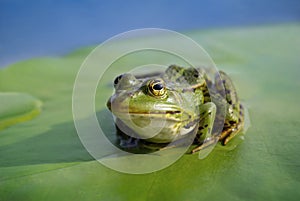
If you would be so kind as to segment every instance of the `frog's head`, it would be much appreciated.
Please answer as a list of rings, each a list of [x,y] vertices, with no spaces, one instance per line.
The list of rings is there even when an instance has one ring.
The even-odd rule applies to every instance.
[[[133,74],[122,74],[114,80],[115,93],[110,98],[107,103],[107,106],[111,112],[131,129],[137,133],[139,138],[147,138],[154,142],[168,142],[179,134],[185,134],[192,130],[194,125],[192,123],[195,119],[197,115],[194,108],[191,107],[190,99],[189,101],[177,90],[170,87],[160,76],[143,79],[137,79]]]

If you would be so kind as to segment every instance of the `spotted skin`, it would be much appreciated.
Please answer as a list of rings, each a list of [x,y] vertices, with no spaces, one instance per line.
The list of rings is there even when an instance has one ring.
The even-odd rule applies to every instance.
[[[170,65],[163,74],[159,73],[143,76],[134,76],[130,74],[125,74],[116,80],[115,86],[117,93],[110,98],[108,102],[108,106],[110,110],[111,100],[120,105],[127,100],[131,101],[134,110],[139,112],[144,111],[142,116],[138,112],[138,116],[145,119],[149,113],[154,118],[161,110],[153,111],[152,105],[164,101],[164,93],[159,93],[162,86],[162,79],[165,83],[168,96],[175,94],[172,100],[172,104],[176,107],[177,93],[190,98],[184,99],[190,101],[183,104],[185,110],[193,107],[195,112],[191,113],[188,121],[176,123],[174,126],[165,127],[163,131],[162,137],[168,136],[171,133],[177,133],[176,131],[183,128],[187,130],[196,124],[198,129],[194,142],[197,146],[191,151],[194,153],[220,140],[224,146],[243,128],[244,118],[243,108],[239,101],[236,91],[232,82],[226,73],[220,71],[219,73],[221,80],[216,77],[215,80],[208,80],[205,72],[201,69],[189,68],[185,68],[175,65]],[[121,141],[125,147],[135,146],[141,142],[145,145],[157,149],[157,147],[164,147],[164,142],[159,142],[160,139],[151,140],[132,140],[130,136]],[[183,115],[184,111],[163,110],[166,108],[161,108],[167,120],[170,115],[174,120],[179,115]],[[208,90],[215,87],[217,89],[225,89],[224,99],[216,94],[214,98]],[[226,112],[224,122],[224,116],[217,116],[217,108],[220,109],[220,105]],[[215,132],[214,126],[223,128],[221,135]],[[141,123],[144,121],[136,119],[134,111],[130,116]],[[215,103],[211,100],[220,100],[220,103]],[[141,135],[135,130],[131,131],[137,132],[137,136]],[[175,146],[180,145],[180,143],[174,143]],[[150,83],[151,88],[146,83]],[[148,91],[152,92],[148,96]],[[122,112],[122,106],[119,111]],[[145,110],[150,107],[149,111]],[[152,97],[157,95],[157,98]],[[168,120],[170,122],[173,120]]]
[[[220,136],[216,135],[212,135],[212,136],[209,141],[204,142],[202,145],[192,150],[193,153],[205,148],[206,147],[210,145],[215,143],[217,141],[221,141],[222,144],[225,145],[239,133],[242,129],[244,125],[244,109],[242,105],[239,101],[236,91],[232,81],[226,73],[222,71],[219,71],[220,76],[222,80],[221,80],[225,91],[226,107],[227,105],[225,120],[222,132]],[[199,125],[198,138],[195,139],[199,139],[199,136],[203,135],[203,133],[207,132],[203,126],[201,125],[200,127]]]
[[[205,148],[218,141],[225,145],[242,130],[244,121],[244,112],[243,107],[240,103],[234,86],[232,81],[226,73],[220,70],[219,73],[221,80],[220,86],[224,87],[225,92],[226,108],[227,106],[224,125],[219,125],[224,127],[223,128],[221,135],[216,134],[212,133],[212,129],[216,118],[216,106],[211,102],[212,100],[208,88],[208,84],[209,80],[206,79],[206,83],[199,85],[193,87],[196,94],[198,89],[203,96],[203,101],[204,105],[200,109],[200,120],[197,134],[194,141],[195,144],[200,144],[192,150],[192,153],[198,152],[200,150]],[[175,65],[171,65],[167,70],[166,74],[176,78],[177,83],[181,83],[184,81],[189,80],[189,85],[192,85],[204,79],[200,79],[199,69],[191,68],[186,69]],[[223,89],[219,88],[220,92]],[[205,139],[210,139],[206,141]]]

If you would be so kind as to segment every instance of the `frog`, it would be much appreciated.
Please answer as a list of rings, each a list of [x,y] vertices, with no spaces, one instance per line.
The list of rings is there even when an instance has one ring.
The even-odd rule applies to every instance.
[[[114,80],[114,92],[107,102],[107,106],[116,119],[116,126],[118,131],[127,135],[125,146],[135,146],[141,142],[146,145],[155,147],[156,150],[163,149],[164,145],[182,140],[194,133],[192,145],[195,145],[189,153],[195,153],[219,141],[224,146],[242,130],[244,125],[244,114],[243,106],[240,102],[234,84],[228,75],[222,71],[216,71],[221,79],[215,82],[221,84],[224,88],[224,92],[223,96],[213,97],[209,92],[213,82],[208,77],[206,72],[202,68],[186,67],[175,65],[170,65],[162,72],[143,75],[135,75],[132,73],[124,73],[118,76]],[[218,121],[222,128],[221,133],[214,133],[214,126],[216,122],[220,118],[217,114],[217,104],[212,100],[219,100],[224,107],[225,113],[223,120]],[[124,146],[124,141],[120,141]]]

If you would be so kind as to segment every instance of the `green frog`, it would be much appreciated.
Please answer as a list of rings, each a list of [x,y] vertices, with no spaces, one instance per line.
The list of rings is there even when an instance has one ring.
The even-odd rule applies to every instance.
[[[107,102],[107,106],[116,118],[118,132],[127,133],[131,145],[135,146],[138,141],[156,148],[169,143],[179,141],[194,132],[194,148],[190,151],[194,153],[218,141],[225,145],[235,136],[240,132],[244,124],[244,120],[243,107],[239,101],[234,85],[228,75],[222,71],[219,71],[220,81],[225,90],[223,100],[217,93],[213,98],[209,91],[213,82],[208,77],[203,69],[187,68],[175,65],[170,65],[164,72],[149,74],[142,76],[137,76],[130,73],[125,73],[117,77],[114,81],[115,92]],[[225,114],[223,120],[219,120],[223,129],[221,133],[215,133],[213,128],[219,118],[217,114],[217,110],[216,103],[212,100],[220,100],[225,109]]]

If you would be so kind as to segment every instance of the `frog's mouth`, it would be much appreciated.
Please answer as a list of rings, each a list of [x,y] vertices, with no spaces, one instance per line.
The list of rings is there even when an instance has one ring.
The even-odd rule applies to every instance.
[[[108,101],[107,104],[108,109],[117,117],[124,120],[129,119],[136,118],[134,119],[142,118],[146,118],[159,119],[178,122],[190,121],[192,119],[193,115],[179,106],[161,103],[156,104],[154,108],[149,109],[141,108],[135,106],[125,107],[120,106],[120,104],[113,103],[113,107],[111,101]]]

